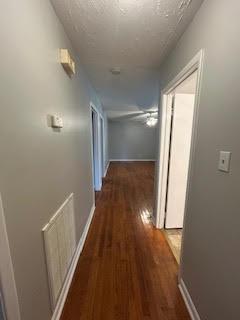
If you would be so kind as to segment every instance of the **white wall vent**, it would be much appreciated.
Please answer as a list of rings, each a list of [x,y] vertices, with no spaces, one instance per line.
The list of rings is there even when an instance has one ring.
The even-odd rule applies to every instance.
[[[65,201],[61,206],[43,229],[44,242],[49,281],[49,284],[51,296],[52,308],[54,309],[63,285],[76,248],[75,222],[74,209],[74,199],[72,193]]]

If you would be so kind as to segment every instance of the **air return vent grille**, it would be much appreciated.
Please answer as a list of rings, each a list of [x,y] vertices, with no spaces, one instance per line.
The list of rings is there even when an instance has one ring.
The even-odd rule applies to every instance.
[[[47,265],[52,303],[52,307],[54,308],[60,293],[66,276],[74,254],[76,247],[75,225],[74,212],[74,203],[73,194],[71,194],[61,206],[43,229],[44,241]]]

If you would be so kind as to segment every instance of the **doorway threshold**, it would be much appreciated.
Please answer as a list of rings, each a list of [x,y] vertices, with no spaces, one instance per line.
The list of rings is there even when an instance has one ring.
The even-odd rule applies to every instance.
[[[166,239],[176,260],[179,265],[180,262],[181,247],[182,237],[182,229],[164,229],[163,231]]]

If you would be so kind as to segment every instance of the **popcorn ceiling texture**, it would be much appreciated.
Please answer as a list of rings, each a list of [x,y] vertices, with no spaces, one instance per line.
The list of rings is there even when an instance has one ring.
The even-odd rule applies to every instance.
[[[201,4],[203,0],[51,0],[55,9],[75,47],[79,54],[80,58],[86,69],[94,86],[98,92],[104,108],[108,110],[117,110],[128,109],[133,111],[145,109],[156,108],[158,98],[157,81],[157,69],[163,59],[181,35]],[[121,67],[121,76],[113,76],[109,71],[113,66]],[[141,94],[148,100],[142,101]]]

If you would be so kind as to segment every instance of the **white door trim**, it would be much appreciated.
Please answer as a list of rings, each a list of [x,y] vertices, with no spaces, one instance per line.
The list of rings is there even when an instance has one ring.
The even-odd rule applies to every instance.
[[[101,128],[100,122],[102,119],[102,132],[100,132],[99,139],[100,145],[100,149],[101,157],[100,155],[101,163],[101,176],[104,177],[105,171],[105,147],[106,149],[105,142],[105,138],[104,140],[105,134],[105,123],[104,118],[99,112],[99,128]],[[101,140],[102,138],[102,142]],[[102,162],[103,160],[103,164]]]
[[[0,194],[0,279],[5,309],[7,320],[20,320],[20,312],[18,299],[13,267],[12,262],[9,244],[6,225],[1,196]]]
[[[191,180],[192,172],[192,164],[193,156],[195,148],[198,118],[198,112],[200,100],[201,82],[203,70],[204,51],[200,50],[199,52],[168,85],[162,90],[161,95],[161,106],[159,114],[160,132],[159,146],[158,153],[157,179],[156,200],[156,227],[160,229],[164,228],[165,212],[166,189],[167,177],[166,171],[167,169],[166,162],[169,159],[164,158],[165,151],[169,144],[167,142],[169,138],[166,125],[169,115],[168,114],[169,108],[167,108],[167,98],[170,93],[183,81],[191,74],[196,70],[198,70],[197,83],[196,94],[194,108],[194,112],[192,134],[191,147],[189,165],[189,170],[187,186],[186,197],[186,203],[184,215],[184,222],[183,231],[182,246],[180,262],[180,269],[179,276],[181,279],[181,266],[182,254],[184,246],[184,233],[185,219],[187,208],[189,193],[189,181]]]
[[[91,143],[92,147],[91,150],[92,164],[94,164],[96,169],[96,176],[95,187],[94,184],[93,182],[93,193],[95,188],[95,191],[100,191],[102,186],[102,177],[101,158],[101,147],[100,142],[101,144],[100,129],[100,116],[101,116],[99,111],[91,101],[90,104],[90,116],[92,111],[92,110],[96,113],[97,119],[97,126],[96,130],[97,138],[96,152],[97,156],[94,163],[93,150],[93,146],[92,142],[93,138],[92,125],[92,120],[90,117],[91,121]],[[94,168],[92,168],[92,171],[94,175]]]

